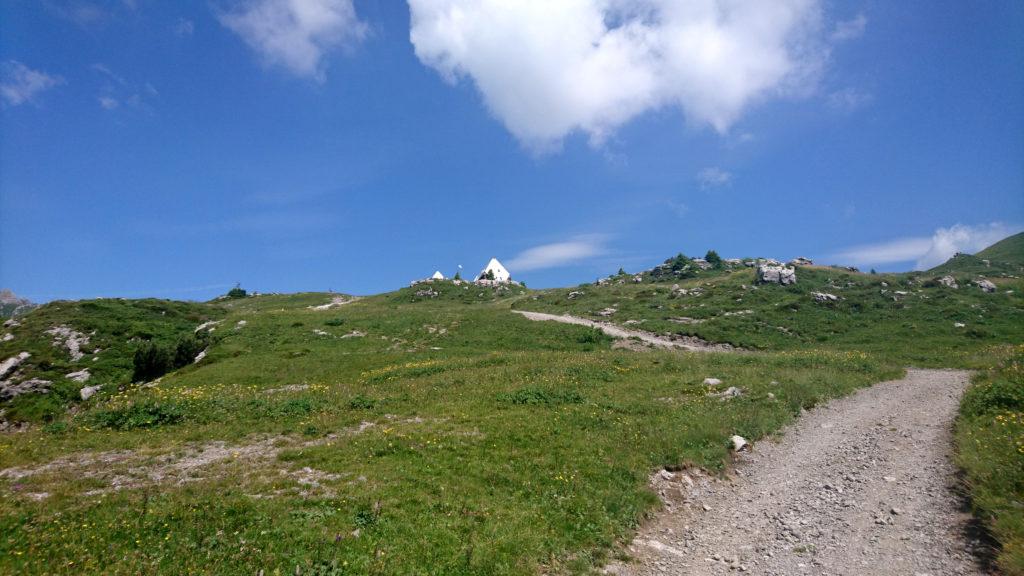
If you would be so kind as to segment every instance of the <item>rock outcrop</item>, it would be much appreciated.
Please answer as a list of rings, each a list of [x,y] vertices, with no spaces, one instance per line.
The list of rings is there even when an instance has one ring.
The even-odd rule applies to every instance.
[[[756,271],[756,282],[763,284],[773,283],[783,285],[788,285],[795,284],[797,280],[795,269],[781,265],[766,264],[759,264]]]

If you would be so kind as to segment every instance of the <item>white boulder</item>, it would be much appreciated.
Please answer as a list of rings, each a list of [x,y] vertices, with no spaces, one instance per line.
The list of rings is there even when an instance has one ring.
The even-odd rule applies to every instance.
[[[783,285],[795,284],[797,280],[795,269],[780,265],[762,264],[757,267],[756,274],[756,281],[759,283],[773,283]]]
[[[748,449],[749,445],[747,441],[741,436],[737,435],[733,435],[730,439],[731,449],[736,452],[742,451]]]

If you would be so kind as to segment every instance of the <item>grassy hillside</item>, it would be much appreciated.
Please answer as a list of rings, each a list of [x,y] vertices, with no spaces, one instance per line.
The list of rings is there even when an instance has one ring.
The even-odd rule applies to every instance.
[[[983,259],[988,259],[993,262],[998,262],[1021,265],[1024,265],[1024,232],[1006,238],[996,243],[977,253],[976,256]]]
[[[14,380],[36,377],[53,381],[49,394],[23,395],[0,405],[5,419],[29,423],[21,432],[0,434],[0,573],[166,574],[201,573],[332,574],[518,574],[591,572],[615,553],[658,502],[646,486],[655,470],[692,465],[720,471],[729,467],[728,438],[735,433],[756,441],[792,420],[805,407],[899,374],[905,365],[986,367],[1005,357],[1006,343],[1024,343],[1024,286],[1019,278],[993,278],[999,290],[989,294],[970,284],[974,274],[958,272],[959,290],[941,286],[931,274],[868,275],[826,267],[801,266],[796,286],[754,285],[752,269],[737,265],[699,271],[680,260],[657,273],[618,276],[603,284],[544,291],[434,282],[366,298],[324,293],[261,296],[190,303],[155,300],[105,300],[51,303],[25,316],[0,348],[0,360],[26,350],[31,354]],[[985,383],[979,383],[958,433],[963,461],[989,517],[1005,517],[1015,501],[1002,479],[1021,463],[1010,449],[998,461],[962,448],[970,434],[1000,434]],[[690,335],[747,349],[741,354],[621,350],[595,328],[526,320],[512,309],[566,312],[652,332]],[[183,344],[189,360],[200,342],[206,352],[199,362],[179,364],[158,380],[134,378],[139,349],[173,354]],[[741,396],[724,401],[702,382],[711,376],[743,391]],[[51,329],[87,336],[78,361]],[[86,384],[66,377],[87,366],[92,376]],[[83,402],[79,388],[100,383],[100,392]],[[815,291],[836,295],[836,302],[816,302]]]
[[[269,296],[195,306],[224,321],[216,327],[217,338],[204,361],[168,375],[153,387],[124,385],[114,394],[95,397],[48,423],[0,440],[0,573],[257,573],[350,573],[533,574],[539,571],[585,572],[601,562],[657,502],[646,488],[648,475],[659,467],[691,463],[718,470],[727,463],[727,438],[735,432],[756,439],[791,420],[804,407],[897,373],[862,354],[815,351],[760,355],[639,354],[611,348],[609,338],[589,328],[529,321],[508,311],[513,301],[530,293],[436,284],[436,296],[418,296],[419,286],[318,311],[310,307],[330,302],[334,295]],[[706,377],[716,377],[747,392],[727,402],[707,396]],[[205,317],[197,315],[182,324],[190,331]]]
[[[576,288],[545,290],[515,303],[517,309],[571,314],[653,332],[695,336],[714,342],[725,342],[750,350],[798,350],[818,348],[868,352],[893,363],[923,366],[979,366],[988,361],[976,359],[994,343],[1024,340],[1024,283],[1019,279],[992,279],[1000,289],[992,295],[969,283],[974,277],[968,274],[957,275],[959,289],[946,288],[926,274],[861,274],[835,268],[808,266],[797,268],[798,283],[788,286],[755,284],[753,269],[728,270],[715,277],[681,280],[673,284],[633,282],[582,285]],[[815,292],[838,296],[836,302],[816,302]],[[608,308],[616,309],[610,316],[597,315]]]

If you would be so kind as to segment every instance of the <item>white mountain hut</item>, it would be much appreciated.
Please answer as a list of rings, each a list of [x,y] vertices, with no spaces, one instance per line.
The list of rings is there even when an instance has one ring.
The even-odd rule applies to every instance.
[[[482,280],[489,280],[486,276],[493,275],[493,281],[500,283],[507,283],[511,281],[511,276],[507,269],[495,258],[492,258],[487,265],[477,276],[474,280],[474,282],[478,282]]]
[[[435,271],[435,272],[431,277],[432,280],[445,280],[445,276],[439,271]]]

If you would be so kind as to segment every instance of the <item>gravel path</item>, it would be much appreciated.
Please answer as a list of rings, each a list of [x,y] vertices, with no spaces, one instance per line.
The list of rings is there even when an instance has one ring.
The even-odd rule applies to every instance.
[[[600,322],[574,316],[525,311],[513,310],[513,312],[535,321],[551,321],[597,328],[610,336],[620,339],[636,339],[651,346],[662,348],[670,348],[694,351],[735,351],[735,348],[727,344],[720,344],[710,343],[695,337],[673,336],[674,337],[661,336],[649,332],[625,329],[614,324],[606,322]]]
[[[607,566],[606,573],[622,575],[672,574],[713,575],[741,572],[769,575],[982,575],[968,546],[965,527],[970,516],[959,511],[959,500],[952,490],[956,482],[951,457],[951,425],[970,373],[950,370],[909,370],[905,379],[878,384],[808,412],[775,441],[759,441],[751,452],[739,453],[733,480],[716,480],[692,471],[656,474],[651,481],[667,507],[643,528],[630,547],[631,561]]]

